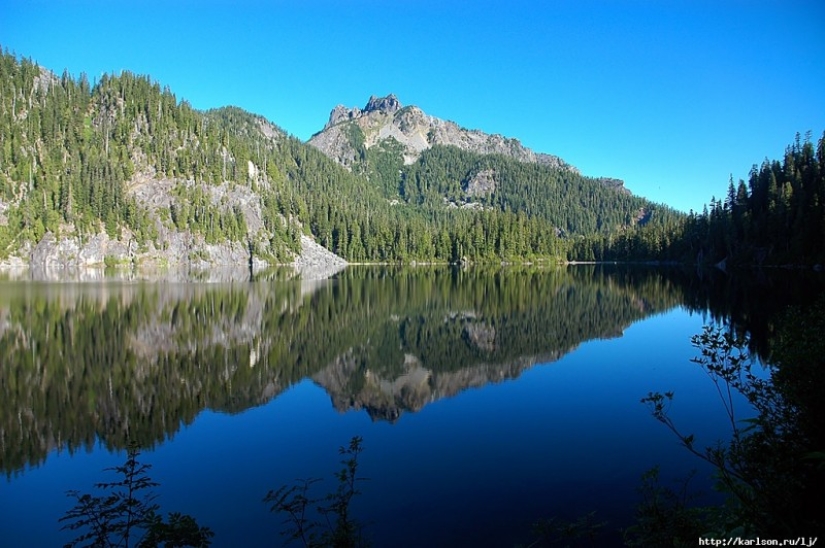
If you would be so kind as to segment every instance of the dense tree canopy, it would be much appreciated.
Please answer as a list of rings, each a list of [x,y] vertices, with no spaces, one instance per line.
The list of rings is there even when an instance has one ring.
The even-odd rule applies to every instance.
[[[159,247],[165,229],[191,232],[211,243],[230,241],[248,242],[253,253],[278,262],[298,250],[300,231],[311,232],[321,244],[352,261],[565,259],[573,236],[614,232],[673,212],[567,170],[522,163],[500,156],[474,154],[451,147],[436,146],[414,164],[404,167],[399,146],[390,140],[368,150],[362,147],[360,160],[351,173],[263,119],[231,106],[200,113],[149,78],[126,72],[90,83],[85,75],[75,78],[65,72],[59,77],[27,60],[4,53],[0,63],[0,255],[5,256],[40,240],[46,232],[87,236],[105,231],[113,238],[126,238],[125,230],[140,243],[153,242]],[[257,197],[264,227],[252,227],[238,203],[220,198],[215,188],[245,187]],[[153,208],[135,197],[135,189],[148,179],[173,181],[168,207]],[[473,194],[467,184],[480,172],[492,173],[497,185],[492,191]]]
[[[349,137],[358,153],[351,172],[262,118],[232,106],[200,113],[149,78],[126,72],[90,83],[86,76],[57,75],[5,52],[0,57],[0,258],[39,242],[47,232],[85,237],[106,231],[110,237],[163,247],[163,234],[170,230],[192,233],[209,243],[240,242],[249,246],[250,252],[272,262],[287,261],[299,248],[300,232],[311,233],[322,245],[352,261],[426,261],[623,260],[734,261],[751,263],[820,262],[825,258],[825,143],[797,137],[781,161],[767,161],[753,168],[748,182],[730,183],[724,199],[712,198],[706,211],[684,215],[568,169],[521,162],[499,155],[482,155],[439,144],[424,152],[414,164],[404,165],[401,144],[389,139],[367,149],[356,125]],[[137,198],[136,189],[149,180],[171,181],[173,189],[161,207]],[[252,197],[247,206],[259,212],[260,222],[251,223],[236,190]]]
[[[761,166],[753,165],[748,182],[740,180],[736,186],[730,179],[724,199],[710,198],[710,207],[699,213],[691,212],[687,217],[668,219],[665,223],[635,227],[612,234],[590,236],[579,240],[573,247],[571,256],[580,259],[613,260],[668,260],[716,263],[725,259],[732,264],[821,264],[825,259],[825,133],[815,147],[809,135],[803,140],[798,134],[792,145],[787,148],[782,161],[764,161]]]

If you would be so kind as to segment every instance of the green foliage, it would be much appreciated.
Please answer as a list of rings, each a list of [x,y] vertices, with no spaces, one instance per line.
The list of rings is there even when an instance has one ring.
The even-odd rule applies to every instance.
[[[276,205],[264,211],[264,221],[272,233],[255,241],[268,243],[265,248],[255,247],[262,255],[285,258],[296,246],[289,216],[297,212],[277,210],[277,205],[292,195],[281,196],[282,175],[276,165],[294,160],[275,151],[275,140],[285,136],[263,119],[231,107],[200,113],[148,78],[124,72],[116,76],[105,75],[91,88],[83,75],[77,81],[66,73],[59,79],[36,66],[4,53],[0,67],[0,137],[4,146],[0,147],[0,199],[8,202],[8,223],[0,227],[0,254],[5,257],[28,242],[38,242],[46,232],[66,230],[81,238],[105,231],[113,238],[123,239],[126,228],[140,244],[157,240],[159,224],[173,217],[175,228],[202,235],[207,243],[247,242],[248,228],[238,203],[223,201],[215,204],[204,186],[225,184],[232,196],[232,184],[261,187],[262,201]],[[170,210],[151,211],[136,201],[131,188],[142,183],[131,178],[137,173],[157,178],[167,178],[181,183]],[[269,172],[279,177],[268,180]]]
[[[391,137],[366,150],[365,155],[367,166],[367,174],[371,183],[379,188],[382,195],[388,199],[399,198],[399,192],[400,174],[403,167],[403,145]]]
[[[229,241],[243,241],[247,235],[247,229],[245,220],[238,207],[220,207],[214,204],[209,196],[201,186],[177,185],[172,192],[181,206],[170,206],[171,220],[179,230],[186,230],[203,235],[207,243],[214,244]]]
[[[770,352],[772,361],[777,364],[773,378],[776,387],[783,399],[793,403],[797,413],[796,420],[801,433],[808,441],[812,449],[819,450],[825,447],[825,433],[821,427],[820,418],[825,416],[825,403],[821,397],[821,387],[825,385],[825,339],[822,335],[825,331],[825,295],[803,305],[798,305],[790,308],[782,315],[777,323],[776,334]]]
[[[458,203],[475,202],[492,211],[522,213],[528,218],[542,220],[547,231],[558,230],[567,234],[607,233],[632,225],[643,210],[657,207],[645,200],[606,186],[599,180],[585,177],[574,171],[518,161],[502,155],[487,155],[468,152],[451,146],[437,145],[423,152],[419,160],[403,170],[402,177],[402,194],[408,202],[422,204],[435,208],[440,207],[444,198]],[[471,190],[471,180],[481,172],[492,173],[496,184],[490,191],[479,194]]]
[[[149,78],[127,72],[104,76],[92,87],[84,76],[75,79],[65,72],[60,79],[28,61],[4,54],[0,66],[0,198],[7,203],[8,224],[0,227],[0,255],[5,256],[51,232],[67,231],[81,238],[105,231],[112,237],[134,236],[139,244],[157,240],[163,226],[196,234],[207,243],[242,242],[257,257],[287,262],[299,248],[301,230],[311,233],[322,245],[352,261],[517,262],[540,260],[557,262],[566,258],[573,241],[559,236],[607,233],[636,224],[641,211],[665,210],[571,171],[520,163],[502,156],[484,156],[442,146],[432,147],[412,166],[403,166],[402,145],[391,139],[367,150],[363,133],[355,123],[347,124],[347,135],[358,153],[352,174],[313,148],[285,134],[264,119],[231,106],[200,113]],[[145,177],[172,180],[175,184],[173,204],[152,210],[134,197]],[[481,170],[494,170],[499,187],[487,195],[471,197],[466,190],[470,180]],[[261,212],[264,228],[250,234],[240,201]],[[475,209],[450,208],[442,201],[445,197],[460,206],[473,204]]]
[[[776,518],[770,523],[778,530],[796,530],[809,535],[822,530],[822,519],[818,503],[821,497],[821,485],[825,484],[825,451],[825,429],[820,425],[824,410],[821,388],[825,382],[825,339],[821,336],[825,329],[825,295],[789,309],[777,321],[776,336],[771,348],[771,360],[774,365],[772,380],[778,398],[788,403],[785,413],[788,419],[774,435],[762,426],[757,432],[759,444],[753,447],[752,460],[754,468],[769,467],[766,477],[771,479],[772,495],[778,497],[771,502]],[[768,475],[771,468],[778,469],[783,474]]]
[[[350,506],[353,499],[361,493],[357,485],[367,479],[358,475],[358,458],[363,449],[362,438],[355,436],[350,441],[348,447],[339,447],[339,454],[343,456],[342,467],[335,475],[337,482],[337,489],[321,498],[309,498],[309,488],[319,479],[299,480],[296,486],[283,486],[276,490],[270,490],[263,500],[270,508],[271,512],[287,515],[283,521],[289,528],[280,534],[289,538],[287,542],[299,541],[307,548],[333,547],[338,548],[353,548],[367,545],[362,532],[363,526],[351,516]],[[311,512],[317,512],[318,518],[309,518]]]
[[[662,486],[659,477],[659,470],[658,466],[647,471],[642,477],[642,483],[638,490],[642,499],[637,508],[636,522],[624,531],[624,546],[644,548],[655,546],[682,547],[686,548],[696,546],[696,539],[703,536],[708,530],[708,523],[713,509],[693,506],[689,486],[689,482],[693,474],[681,482],[678,491]]]
[[[724,200],[711,197],[709,208],[700,213],[692,212],[686,217],[665,216],[658,222],[608,235],[585,237],[574,246],[571,258],[605,260],[672,260],[714,264],[726,259],[728,263],[753,265],[786,264],[810,265],[825,262],[825,133],[815,147],[808,134],[803,142],[797,133],[794,144],[787,148],[782,162],[765,160],[759,167],[753,165],[747,184],[741,179],[736,186],[731,179]]]
[[[687,450],[713,466],[720,489],[729,495],[726,507],[711,513],[716,536],[726,536],[735,530],[738,535],[782,536],[815,534],[821,525],[820,516],[810,508],[815,496],[809,486],[822,483],[823,471],[818,465],[820,459],[812,457],[821,446],[821,434],[811,435],[809,418],[799,411],[815,401],[795,392],[792,387],[801,380],[793,362],[785,361],[787,356],[795,356],[804,362],[813,359],[821,365],[821,353],[815,356],[807,352],[784,354],[788,348],[780,346],[779,358],[771,368],[771,376],[768,380],[753,372],[754,363],[747,351],[748,339],[717,328],[707,327],[691,341],[701,352],[694,360],[708,374],[716,388],[732,430],[731,441],[703,449],[696,448],[694,435],[681,433],[668,412],[674,396],[672,392],[650,394],[641,401],[648,405],[653,416],[671,430]],[[736,419],[733,392],[741,393],[757,413],[755,418],[744,421]],[[821,331],[807,334],[819,340]],[[799,343],[811,348],[802,338]],[[792,321],[790,329],[799,329]],[[695,537],[688,536],[685,540],[692,542]]]
[[[124,465],[108,469],[117,473],[122,479],[112,482],[95,484],[96,488],[104,492],[103,497],[71,491],[67,494],[76,500],[76,505],[58,520],[67,523],[62,528],[82,533],[65,546],[79,546],[100,547],[148,547],[164,546],[168,548],[189,546],[202,547],[211,545],[212,530],[199,526],[191,516],[171,512],[166,522],[158,513],[160,506],[154,502],[157,496],[151,490],[159,485],[148,476],[149,465],[138,462],[139,450],[134,446],[130,446]]]
[[[357,159],[364,160],[366,152],[365,143],[365,135],[359,126],[355,122],[350,122],[345,124],[345,134],[351,147],[355,150],[358,157]]]
[[[27,240],[38,241],[47,231],[57,233],[66,222],[81,234],[98,233],[103,225],[111,235],[118,234],[118,227],[125,226],[140,236],[146,232],[145,218],[125,189],[125,184],[135,169],[129,154],[126,126],[118,116],[125,107],[123,84],[135,80],[127,74],[120,81],[106,77],[92,90],[83,76],[75,81],[65,72],[60,79],[25,60],[18,62],[11,55],[3,54],[0,70],[0,133],[4,136],[0,154],[0,178],[8,181],[3,187],[3,198],[9,202],[8,224],[0,228],[0,240],[8,243],[0,252],[6,255]]]

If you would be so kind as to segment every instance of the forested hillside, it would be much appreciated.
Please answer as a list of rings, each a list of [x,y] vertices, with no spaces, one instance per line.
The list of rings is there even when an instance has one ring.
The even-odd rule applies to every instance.
[[[111,242],[101,255],[138,264],[149,257],[171,261],[236,262],[240,256],[269,263],[286,262],[300,249],[300,232],[310,234],[326,248],[354,261],[566,259],[573,242],[596,233],[610,234],[642,224],[663,226],[680,215],[570,170],[523,163],[501,156],[475,154],[442,145],[429,151],[413,164],[400,168],[391,146],[370,150],[365,172],[350,172],[262,118],[233,107],[199,112],[151,79],[126,72],[90,83],[86,76],[58,75],[5,52],[0,60],[0,259],[16,257],[26,263],[43,239],[71,240],[79,246],[102,234]],[[215,246],[228,246],[233,253],[218,256]]]
[[[709,211],[687,226],[688,239],[707,238],[707,251],[713,258],[728,257],[740,262],[761,264],[767,262],[776,264],[787,263],[808,264],[825,261],[825,133],[815,147],[808,134],[803,143],[798,133],[794,143],[787,148],[782,160],[764,161],[760,167],[753,166],[747,184],[740,180],[736,187],[730,182],[724,199],[712,200]]]
[[[578,240],[571,251],[571,257],[594,260],[666,260],[686,262],[752,265],[812,265],[825,263],[825,133],[815,146],[809,133],[803,140],[799,134],[786,150],[782,161],[765,159],[761,165],[752,167],[747,183],[741,179],[736,186],[731,178],[724,199],[710,198],[710,206],[700,213],[691,212],[687,217],[657,226],[636,227],[613,234],[589,236]]]
[[[168,232],[183,230],[205,242],[240,241],[254,243],[272,256],[285,257],[296,245],[298,233],[283,219],[291,192],[272,161],[271,173],[264,177],[250,162],[253,156],[267,170],[267,156],[285,155],[278,143],[288,141],[281,131],[261,119],[231,108],[199,113],[151,80],[126,72],[116,77],[105,76],[92,86],[84,75],[76,80],[66,73],[59,78],[27,61],[4,55],[0,64],[2,149],[0,156],[0,252],[6,256],[39,242],[47,232],[83,239],[105,231],[112,240],[132,239],[145,250],[149,246],[162,251]],[[228,201],[229,191],[217,192],[212,188],[227,183],[253,188],[260,183],[259,201],[255,204],[260,226],[251,231],[238,203]],[[165,181],[166,197],[154,195],[152,182]],[[148,192],[139,192],[143,185],[149,185]],[[163,207],[151,207],[153,200]]]
[[[446,200],[451,204],[462,206],[474,205],[483,209],[523,212],[529,217],[535,217],[553,225],[560,234],[584,234],[613,232],[622,228],[650,222],[653,216],[667,218],[678,215],[664,207],[652,205],[646,200],[606,186],[597,180],[583,176],[569,169],[554,169],[537,164],[525,163],[500,155],[485,155],[462,151],[454,147],[436,146],[422,154],[419,161],[408,167],[401,173],[400,190],[403,197],[409,202],[437,208]]]

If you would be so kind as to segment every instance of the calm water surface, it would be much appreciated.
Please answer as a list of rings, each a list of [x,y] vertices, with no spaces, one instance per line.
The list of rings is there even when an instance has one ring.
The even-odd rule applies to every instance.
[[[531,523],[550,516],[573,519],[592,511],[606,524],[606,544],[620,538],[615,531],[631,522],[641,473],[660,464],[665,484],[697,468],[696,490],[711,491],[707,472],[639,402],[649,391],[675,391],[673,418],[705,446],[730,435],[712,383],[690,359],[697,354],[689,341],[706,323],[725,322],[738,313],[714,304],[713,291],[696,291],[707,284],[683,274],[579,267],[561,270],[348,269],[330,281],[310,286],[293,281],[266,280],[228,284],[149,284],[135,283],[55,284],[7,282],[0,284],[0,464],[6,476],[0,485],[0,546],[57,546],[73,538],[56,520],[73,505],[65,491],[91,492],[93,483],[110,479],[101,469],[122,464],[129,439],[137,441],[156,481],[162,510],[188,513],[215,531],[215,546],[281,546],[281,516],[270,514],[261,500],[268,490],[301,478],[319,477],[316,495],[335,489],[332,474],[339,468],[337,449],[356,435],[364,437],[360,470],[368,479],[353,507],[374,546],[510,546],[531,541]]]

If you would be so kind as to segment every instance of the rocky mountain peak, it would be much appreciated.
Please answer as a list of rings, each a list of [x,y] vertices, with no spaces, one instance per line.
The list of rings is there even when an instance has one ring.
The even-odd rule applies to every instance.
[[[401,110],[402,106],[397,97],[393,93],[383,97],[371,96],[368,101],[363,110],[356,107],[348,108],[343,105],[338,105],[331,111],[329,119],[322,131],[325,131],[332,127],[347,121],[354,121],[374,113],[382,113],[388,115],[392,115]]]
[[[397,97],[393,94],[390,94],[385,97],[379,98],[373,95],[370,98],[363,110],[364,113],[367,113],[377,111],[383,112],[388,114],[392,114],[403,108]]]
[[[484,154],[502,154],[523,162],[540,164],[560,169],[578,170],[557,156],[537,153],[524,146],[516,139],[463,128],[454,122],[444,120],[428,115],[416,106],[404,107],[393,93],[383,97],[371,96],[363,109],[356,107],[348,108],[342,105],[336,106],[331,112],[329,121],[323,130],[312,136],[308,143],[348,169],[362,156],[357,147],[368,149],[392,139],[403,147],[402,155],[404,164],[412,164],[420,157],[421,153],[435,145],[454,146],[463,150]]]
[[[358,118],[361,115],[362,111],[356,107],[352,108],[347,108],[343,105],[338,105],[331,111],[329,120],[324,128],[326,130],[340,123]]]

